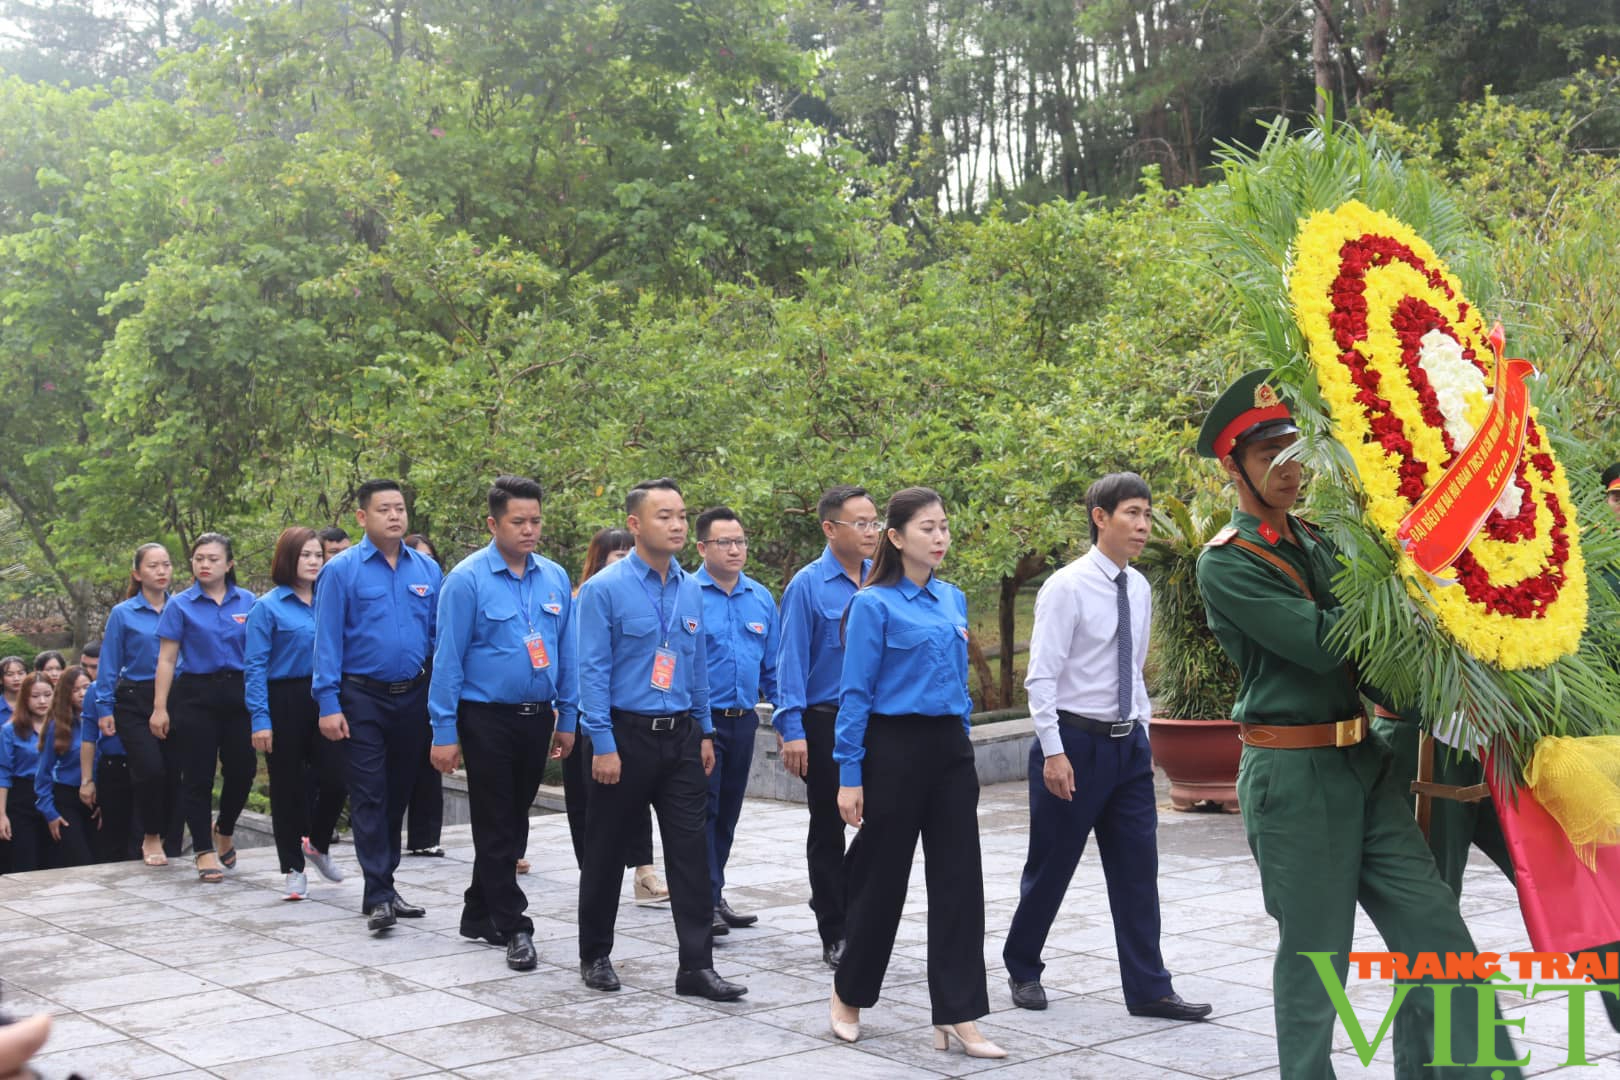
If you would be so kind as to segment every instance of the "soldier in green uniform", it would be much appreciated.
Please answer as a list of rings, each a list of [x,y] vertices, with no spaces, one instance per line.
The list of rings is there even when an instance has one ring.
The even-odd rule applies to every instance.
[[[1306,952],[1332,952],[1338,981],[1346,980],[1357,902],[1363,906],[1393,953],[1473,953],[1475,948],[1453,892],[1442,881],[1413,818],[1404,785],[1391,778],[1388,747],[1369,735],[1357,682],[1343,654],[1325,640],[1342,614],[1330,586],[1339,565],[1327,539],[1289,512],[1300,493],[1300,462],[1275,460],[1299,435],[1288,408],[1259,370],[1240,379],[1223,394],[1201,427],[1199,455],[1217,460],[1238,488],[1240,508],[1200,558],[1197,573],[1210,627],[1242,676],[1234,713],[1245,745],[1237,784],[1246,833],[1260,871],[1265,907],[1278,924],[1280,941],[1272,977],[1280,1072],[1288,1080],[1324,1080],[1335,1075],[1329,1058],[1338,1013]],[[1472,989],[1453,993],[1451,1060],[1477,1062],[1479,1033]],[[1478,1064],[1397,1069],[1397,1076],[1492,1077],[1513,1080],[1522,1074],[1512,1065]],[[1401,1011],[1433,1043],[1433,996],[1426,982],[1409,992]],[[1494,1040],[1497,1060],[1513,1061],[1512,1042],[1499,1026]],[[1434,1061],[1431,1046],[1420,1061]]]

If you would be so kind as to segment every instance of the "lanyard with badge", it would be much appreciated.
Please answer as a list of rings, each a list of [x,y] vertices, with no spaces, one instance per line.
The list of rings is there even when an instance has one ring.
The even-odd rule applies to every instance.
[[[665,583],[659,583],[656,603],[647,587],[646,578],[642,580],[644,594],[653,608],[658,621],[661,644],[656,648],[650,683],[652,688],[666,693],[671,690],[676,669],[677,655],[670,647],[670,631],[674,622],[676,610],[670,611],[669,619],[665,619],[664,608]]]
[[[514,594],[528,630],[524,638],[524,643],[527,650],[532,670],[542,670],[551,666],[542,633],[536,630],[533,620],[532,609],[528,594],[532,593],[530,586],[536,572],[534,566],[527,566],[521,580],[515,580],[509,576],[507,580]]]

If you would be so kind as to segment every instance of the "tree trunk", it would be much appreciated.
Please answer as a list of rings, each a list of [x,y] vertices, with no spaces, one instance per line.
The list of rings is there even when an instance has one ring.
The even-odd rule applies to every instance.
[[[37,549],[60,586],[71,602],[72,609],[71,620],[75,647],[82,646],[88,633],[90,588],[87,582],[70,576],[59,555],[49,541],[44,526],[45,520],[28,499],[22,495],[8,479],[0,475],[0,492],[15,506]]]
[[[998,610],[999,664],[998,694],[994,703],[990,702],[987,690],[986,708],[1011,708],[1015,694],[1016,608],[1018,594],[1024,584],[1048,568],[1048,559],[1044,554],[1027,553],[1021,557],[1012,574],[1001,578]]]
[[[1332,29],[1324,3],[1317,2],[1312,37],[1312,61],[1316,91],[1315,112],[1320,117],[1327,112],[1329,96],[1334,92]]]
[[[1393,105],[1392,89],[1384,70],[1391,43],[1390,31],[1393,21],[1393,0],[1362,0],[1366,32],[1364,38],[1365,72],[1370,105],[1388,111]]]

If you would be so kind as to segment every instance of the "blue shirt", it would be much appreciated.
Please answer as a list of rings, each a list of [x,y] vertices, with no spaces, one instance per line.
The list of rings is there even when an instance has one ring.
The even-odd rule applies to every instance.
[[[576,728],[578,689],[574,655],[576,643],[572,630],[573,602],[569,577],[559,564],[531,552],[521,581],[513,576],[495,543],[461,561],[444,579],[438,606],[438,628],[429,694],[429,711],[435,746],[457,743],[457,708],[460,700],[505,704],[546,701],[556,709],[556,731],[571,732]],[[535,668],[526,642],[530,634],[539,634],[548,666]]]
[[[94,702],[94,714],[99,718],[113,715],[116,685],[120,679],[138,682],[154,681],[159,646],[157,633],[159,614],[147,601],[142,592],[115,605],[111,611],[105,626],[97,680],[90,696]]]
[[[53,788],[53,784],[64,784],[77,788],[81,785],[82,773],[80,758],[81,736],[78,725],[75,723],[69,748],[61,755],[56,755],[54,731],[47,725],[44,748],[39,751],[35,775],[35,804],[47,823],[62,816],[57,810]]]
[[[945,716],[960,716],[966,732],[972,705],[967,686],[967,609],[964,594],[955,586],[933,577],[922,587],[903,577],[896,585],[862,589],[851,603],[846,626],[846,649],[833,756],[839,764],[841,786],[861,786],[865,734],[871,714]]]
[[[315,631],[315,611],[290,587],[278,586],[262,596],[248,613],[244,659],[244,694],[254,732],[271,730],[267,683],[278,680],[311,677],[314,655]]]
[[[93,707],[93,702],[87,694],[85,707],[87,711],[81,716],[80,731],[81,741],[90,741],[96,748],[96,767],[99,768],[99,762],[103,756],[127,756],[127,752],[119,737],[115,734],[107,735],[101,733],[97,719],[90,711]]]
[[[702,597],[711,709],[751,708],[761,700],[776,702],[779,619],[774,598],[764,586],[741,573],[729,596],[711,576],[705,566],[694,572]]]
[[[394,568],[367,536],[323,566],[315,591],[316,640],[312,690],[321,716],[339,713],[338,689],[346,673],[391,682],[414,679],[422,673],[432,653],[439,587],[444,573],[434,561],[401,543]]]
[[[4,700],[3,695],[0,695],[0,722],[8,722],[14,711],[10,704]]]
[[[239,671],[243,669],[246,619],[255,599],[251,592],[239,586],[227,586],[223,598],[217,603],[203,591],[200,585],[194,584],[167,602],[157,622],[157,638],[180,643],[175,674],[207,675],[223,671]]]
[[[576,604],[579,676],[579,725],[591,739],[595,753],[616,753],[610,715],[613,708],[651,715],[667,715],[690,711],[706,732],[712,732],[706,654],[702,622],[703,603],[696,580],[671,559],[666,579],[661,583],[656,572],[634,552],[605,568],[582,584]],[[675,667],[668,691],[652,686],[656,653],[666,645],[675,654]]]
[[[778,669],[779,691],[772,723],[785,741],[804,740],[803,713],[808,706],[834,703],[838,700],[845,649],[840,637],[840,624],[845,608],[858,589],[828,547],[818,559],[801,569],[790,582],[782,597]],[[870,559],[862,564],[862,579],[870,570]]]
[[[39,755],[38,736],[30,727],[25,734],[19,734],[14,724],[9,719],[0,730],[0,788],[12,788],[14,780],[18,778],[32,780],[37,770]]]

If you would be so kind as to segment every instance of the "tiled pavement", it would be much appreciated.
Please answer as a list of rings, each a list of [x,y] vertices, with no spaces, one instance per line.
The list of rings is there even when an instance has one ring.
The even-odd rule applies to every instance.
[[[338,848],[350,879],[336,887],[313,881],[314,900],[284,904],[272,848],[245,851],[226,885],[201,886],[183,863],[156,870],[132,864],[0,878],[0,980],[7,1011],[57,1013],[50,1043],[36,1065],[44,1077],[317,1077],[630,1078],[706,1077],[745,1080],[822,1076],[882,1080],[992,1073],[1000,1080],[1056,1078],[1180,1079],[1277,1076],[1269,987],[1274,935],[1237,817],[1162,812],[1160,835],[1165,957],[1183,997],[1216,1005],[1212,1024],[1184,1025],[1130,1017],[1123,1007],[1103,878],[1094,852],[1084,859],[1050,943],[1046,982],[1053,1006],[1042,1014],[1011,1008],[998,953],[1017,893],[1028,821],[1021,785],[986,788],[981,803],[992,1012],[980,1027],[1011,1052],[1005,1062],[976,1061],[930,1048],[925,969],[926,913],[919,854],[906,916],[881,1003],[863,1015],[863,1039],[853,1047],[835,1043],[826,1029],[828,978],[805,899],[803,806],[750,800],[729,874],[733,904],[761,915],[760,926],[720,939],[715,966],[751,989],[738,1004],[716,1005],[673,995],[674,933],[666,909],[622,906],[614,959],[626,988],[613,996],[586,990],[577,974],[574,915],[577,877],[562,815],[534,818],[527,886],[542,963],[534,973],[509,973],[501,951],[459,939],[456,917],[472,851],[465,828],[448,830],[445,860],[406,859],[401,892],[430,911],[379,940],[367,934],[357,912],[361,886],[350,848]],[[1555,1071],[1594,1080],[1620,1080],[1620,1042],[1593,1004],[1586,1029],[1595,1068],[1558,1070],[1567,1043],[1566,1002],[1560,997],[1513,1008],[1528,1021],[1519,1048],[1532,1050],[1532,1073]],[[1511,890],[1492,868],[1472,869],[1463,906],[1480,947],[1505,952],[1527,946]],[[1340,1032],[1335,1067],[1342,1078],[1392,1076],[1387,1041],[1370,1069],[1363,1069]],[[1373,985],[1355,985],[1351,995],[1369,1021],[1388,999]],[[1381,948],[1364,918],[1357,945]]]

